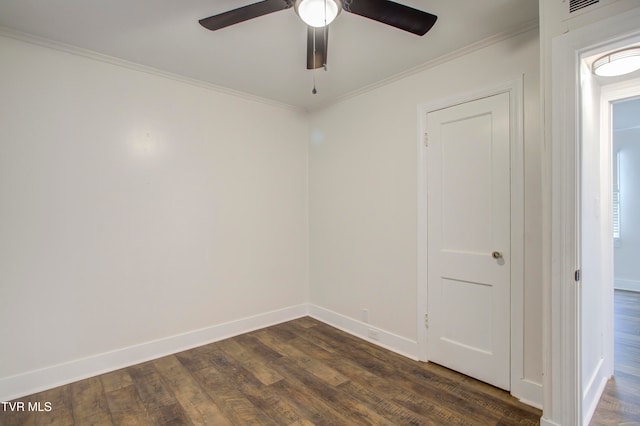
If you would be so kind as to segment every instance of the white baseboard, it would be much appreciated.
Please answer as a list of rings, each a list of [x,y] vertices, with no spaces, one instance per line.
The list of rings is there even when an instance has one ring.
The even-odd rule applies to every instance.
[[[523,378],[512,384],[511,395],[518,399],[522,402],[535,408],[542,409],[543,391],[542,384]]]
[[[316,305],[309,305],[309,315],[316,319],[360,338],[414,360],[419,360],[419,345],[417,341],[411,340],[380,329],[366,323],[359,321],[353,319]],[[541,384],[525,379],[521,379],[518,383],[517,393],[513,390],[512,395],[524,403],[537,408],[542,409],[542,397],[543,393]],[[370,329],[378,337],[377,339],[371,338]]]
[[[587,385],[583,394],[583,425],[588,425],[596,409],[606,385],[609,378],[610,378],[605,370],[604,359],[601,359],[594,371]]]
[[[360,338],[414,360],[419,360],[418,342],[414,340],[408,339],[378,328],[366,323],[358,321],[324,308],[311,304],[309,307],[309,315],[314,318],[327,324]]]
[[[364,323],[315,305],[302,304],[185,333],[108,352],[0,379],[0,401],[8,401],[84,379],[193,348],[308,315],[322,322],[377,345],[414,360],[419,360],[419,347],[418,342],[375,327],[370,324]],[[540,385],[528,381],[528,386],[523,386],[519,395],[514,395],[527,404],[539,407]]]
[[[640,281],[636,280],[622,279],[615,278],[614,281],[614,288],[620,290],[624,290],[631,291],[640,292]]]
[[[560,426],[560,424],[552,421],[548,419],[543,416],[540,420],[540,425],[543,426]]]
[[[418,342],[414,341],[314,305],[302,304],[193,331],[108,352],[0,379],[0,401],[8,401],[56,387],[158,358],[294,319],[309,315],[321,321],[360,338],[412,359],[418,360]]]
[[[8,401],[87,378],[158,358],[273,325],[308,315],[308,304],[294,306],[196,330],[173,336],[128,347],[61,364],[0,379],[0,401]]]

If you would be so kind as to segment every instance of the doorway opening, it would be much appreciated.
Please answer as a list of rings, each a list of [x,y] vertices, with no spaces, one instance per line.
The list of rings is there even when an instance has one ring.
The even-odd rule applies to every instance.
[[[637,385],[638,381],[609,381],[617,366],[614,361],[620,353],[614,350],[615,323],[614,294],[616,279],[636,276],[621,268],[624,264],[631,272],[635,266],[621,260],[630,253],[636,264],[640,241],[638,237],[638,248],[634,246],[634,233],[630,220],[633,213],[627,210],[634,204],[631,188],[639,186],[634,182],[640,182],[629,162],[632,157],[631,141],[640,137],[640,79],[637,73],[613,80],[594,76],[591,72],[591,61],[610,46],[604,46],[590,56],[584,55],[581,67],[580,90],[581,110],[580,161],[579,257],[583,273],[579,296],[580,328],[581,345],[580,376],[582,403],[582,424],[587,424],[597,410],[599,401],[604,401],[595,417],[619,415],[620,421],[627,420],[628,410],[620,410],[620,403],[624,401],[624,395],[618,393],[625,387]],[[623,243],[623,216],[626,223],[625,243]],[[625,244],[627,251],[620,251]],[[622,294],[615,293],[617,300]]]
[[[613,243],[613,285],[608,287],[608,291],[613,292],[613,328],[611,338],[613,342],[613,380],[608,381],[593,416],[593,422],[597,424],[605,420],[621,423],[637,420],[640,416],[640,399],[637,395],[637,387],[640,383],[640,339],[636,331],[640,325],[640,265],[636,264],[640,250],[640,96],[614,100],[609,103],[612,119],[610,125],[610,141],[607,145],[611,150],[611,224]],[[628,94],[632,95],[640,90],[640,86],[630,88]]]

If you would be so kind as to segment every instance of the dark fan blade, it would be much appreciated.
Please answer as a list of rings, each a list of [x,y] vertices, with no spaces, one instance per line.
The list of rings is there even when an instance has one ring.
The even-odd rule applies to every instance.
[[[430,30],[437,20],[437,16],[429,13],[425,12],[388,0],[354,0],[345,2],[344,10],[412,33],[421,36]]]
[[[328,34],[328,27],[316,28],[309,26],[308,25],[307,47],[307,69],[317,69],[326,66],[327,60]]]
[[[235,24],[285,9],[291,8],[294,3],[290,0],[265,0],[260,2],[252,4],[236,9],[206,18],[199,20],[199,23],[204,27],[213,31]]]

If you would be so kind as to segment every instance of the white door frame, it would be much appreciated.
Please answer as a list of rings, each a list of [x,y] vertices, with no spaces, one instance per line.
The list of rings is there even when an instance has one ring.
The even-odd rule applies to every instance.
[[[543,351],[545,369],[544,374],[544,411],[541,425],[582,425],[581,338],[580,286],[574,282],[574,271],[579,268],[580,235],[579,231],[580,145],[579,119],[580,103],[580,64],[583,57],[599,49],[629,42],[632,38],[640,36],[640,30],[637,25],[640,9],[635,9],[621,15],[605,19],[559,36],[553,40],[552,55],[551,143],[548,148],[550,164],[547,174],[550,184],[544,188],[546,201],[550,203],[550,226],[546,231],[551,245],[545,251],[546,268],[550,273],[550,281],[543,283]]]
[[[510,101],[510,119],[511,213],[511,342],[511,355],[510,370],[512,395],[530,403],[541,400],[539,385],[526,380],[524,375],[524,195],[523,108],[523,76],[521,75],[513,80],[475,91],[446,99],[418,105],[418,156],[417,208],[418,218],[418,241],[417,300],[419,360],[428,361],[426,354],[427,336],[425,325],[425,316],[427,312],[427,244],[428,240],[427,195],[427,150],[426,146],[427,122],[427,113],[502,93],[508,93]]]

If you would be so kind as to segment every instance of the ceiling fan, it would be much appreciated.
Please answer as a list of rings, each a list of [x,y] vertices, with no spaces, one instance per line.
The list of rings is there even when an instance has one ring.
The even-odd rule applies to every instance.
[[[326,68],[327,60],[328,32],[328,26],[338,15],[342,10],[371,19],[420,36],[426,34],[436,22],[438,16],[388,0],[264,0],[259,2],[206,18],[198,20],[202,26],[212,31],[285,9],[293,8],[303,21],[308,25],[307,38],[307,69]]]

